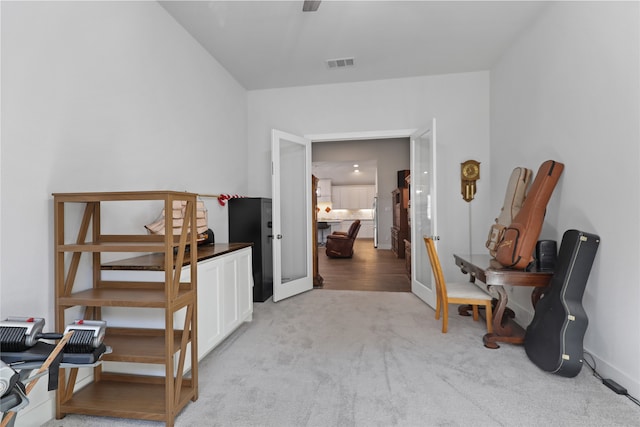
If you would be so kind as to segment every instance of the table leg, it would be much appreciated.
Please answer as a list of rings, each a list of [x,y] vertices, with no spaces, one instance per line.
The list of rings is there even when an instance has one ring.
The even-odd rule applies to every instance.
[[[510,316],[505,316],[505,312],[508,299],[507,294],[503,286],[490,286],[495,289],[499,296],[497,305],[494,313],[493,324],[493,333],[484,334],[483,341],[485,347],[493,349],[499,348],[498,342],[504,342],[516,344],[522,344],[524,341],[524,331],[516,324],[510,321]]]
[[[492,319],[493,333],[484,335],[483,342],[487,348],[499,348],[498,342],[505,342],[517,344],[523,344],[526,331],[514,321],[515,313],[507,307],[508,298],[503,285],[510,286],[530,286],[534,288],[531,295],[531,302],[534,307],[547,290],[553,273],[532,272],[504,269],[493,260],[484,255],[478,256],[464,257],[454,254],[456,263],[464,274],[469,274],[469,280],[473,283],[477,279],[495,289],[500,297],[492,302],[494,319]],[[458,314],[465,316],[470,316],[471,306],[467,305],[458,306]],[[491,283],[500,283],[494,285]]]
[[[462,305],[458,306],[458,314],[461,316],[471,316],[471,315],[470,311],[472,310],[472,306],[468,304],[464,304],[466,305]]]
[[[468,304],[464,305],[460,305],[458,308],[458,314],[462,316],[471,316],[472,306]],[[505,305],[502,316],[506,315],[510,318],[515,318],[515,313],[510,308],[506,307],[506,302]],[[496,311],[496,307],[498,306],[498,300],[494,298],[492,301],[492,309],[495,320]],[[475,284],[476,279],[475,275],[471,274],[469,280],[470,284]],[[507,320],[503,318],[503,324]],[[462,270],[465,275],[466,271]],[[503,288],[502,285],[498,287]],[[478,308],[483,309],[482,306]],[[506,292],[505,297],[506,299]]]
[[[458,306],[458,314],[461,316],[472,316],[472,306],[468,304]],[[505,322],[510,318],[511,319],[515,318],[515,312],[511,309],[509,307],[505,307],[502,321]],[[495,317],[496,308],[498,305],[498,299],[494,298],[492,300],[492,310]],[[485,312],[484,311],[484,307],[478,307],[481,313]]]
[[[471,316],[470,310],[471,311],[472,310],[472,306],[468,304],[464,304],[466,305],[460,305],[458,308],[458,314],[461,316]],[[469,281],[471,284],[475,284],[475,276],[473,275],[469,275]],[[463,268],[462,271],[465,275],[466,274],[468,273]]]

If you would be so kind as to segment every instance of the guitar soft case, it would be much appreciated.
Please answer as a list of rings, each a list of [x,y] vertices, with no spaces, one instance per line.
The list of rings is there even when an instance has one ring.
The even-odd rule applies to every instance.
[[[526,352],[531,361],[543,370],[566,377],[574,377],[580,372],[583,361],[583,339],[588,323],[588,319],[582,305],[582,298],[600,240],[598,236],[576,230],[568,230],[563,235],[555,272],[551,279],[549,287],[536,306],[533,320],[526,330],[524,344]]]
[[[505,231],[504,236],[498,246],[495,258],[503,266],[516,269],[525,269],[533,260],[533,255],[542,227],[547,204],[560,177],[564,168],[564,164],[549,159],[541,165],[522,207],[509,226]]]
[[[508,184],[503,205],[500,212],[499,217],[495,219],[496,223],[491,226],[486,246],[489,250],[491,256],[495,257],[499,242],[502,240],[505,230],[511,223],[521,208],[526,195],[526,192],[530,184],[533,174],[531,170],[523,167],[516,167],[512,172]]]

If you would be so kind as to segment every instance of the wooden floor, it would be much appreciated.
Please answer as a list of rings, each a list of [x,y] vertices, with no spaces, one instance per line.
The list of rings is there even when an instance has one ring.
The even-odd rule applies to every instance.
[[[410,282],[405,269],[405,260],[396,258],[391,250],[377,249],[373,247],[373,239],[357,239],[354,248],[354,254],[352,258],[330,258],[326,256],[324,247],[318,247],[318,259],[319,273],[324,280],[322,289],[405,292],[410,292]]]

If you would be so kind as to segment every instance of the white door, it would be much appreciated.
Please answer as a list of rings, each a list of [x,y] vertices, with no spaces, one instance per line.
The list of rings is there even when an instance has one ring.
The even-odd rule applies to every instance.
[[[418,131],[411,136],[411,168],[410,199],[412,280],[411,288],[413,293],[433,308],[436,304],[436,292],[427,252],[423,237],[432,237],[437,244],[438,237],[437,230],[437,211],[436,206],[437,196],[436,173],[436,121],[434,118],[429,129]]]
[[[313,288],[312,243],[311,178],[311,140],[276,130],[272,130],[272,185],[273,279],[273,300],[276,302]]]

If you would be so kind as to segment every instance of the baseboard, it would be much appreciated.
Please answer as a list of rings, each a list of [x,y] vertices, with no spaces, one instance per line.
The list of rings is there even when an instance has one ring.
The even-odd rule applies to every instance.
[[[640,398],[640,382],[634,379],[629,375],[621,371],[603,359],[595,352],[586,347],[585,349],[594,359],[598,373],[604,378],[610,378],[627,389],[629,394],[634,397]],[[535,313],[534,309],[530,305],[530,299],[526,300],[526,307],[518,302],[519,298],[510,292],[508,305],[516,314],[515,322],[525,329],[531,322]],[[590,369],[585,364],[584,369]]]
[[[585,350],[593,357],[598,374],[603,378],[610,378],[628,390],[628,394],[636,398],[640,398],[640,383],[627,374],[621,371],[604,360],[596,353],[592,350],[586,347]],[[588,369],[585,365],[584,367]]]
[[[56,391],[46,391],[47,385],[47,377],[45,376],[39,381],[27,397],[29,400],[29,405],[19,411],[15,424],[18,426],[39,426],[55,418],[55,407]],[[93,380],[93,369],[83,368],[88,370],[85,376],[78,379],[75,388],[76,391],[90,384]]]
[[[17,426],[40,426],[54,418],[55,414],[55,394],[51,393],[52,397],[36,405],[34,405],[31,399],[29,405],[22,410],[18,412],[17,418],[15,424]]]

